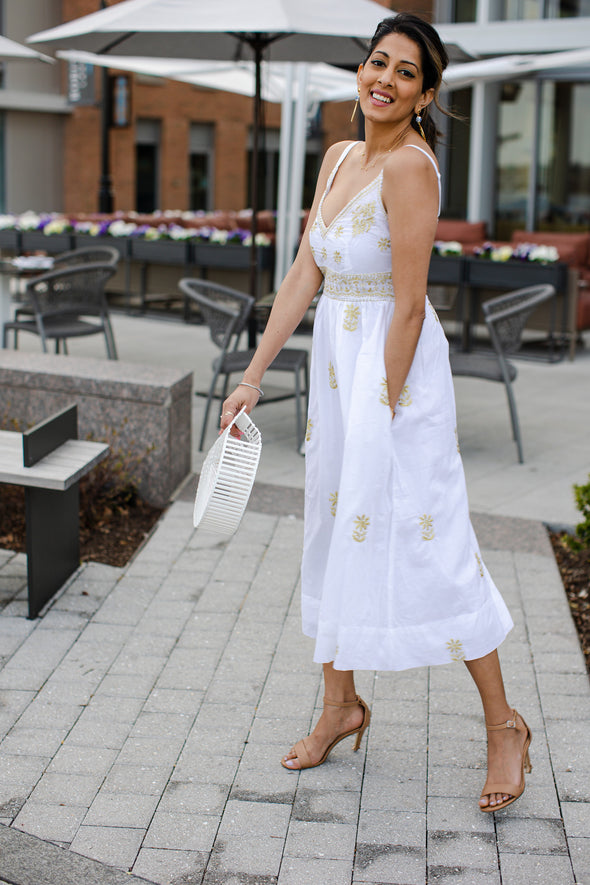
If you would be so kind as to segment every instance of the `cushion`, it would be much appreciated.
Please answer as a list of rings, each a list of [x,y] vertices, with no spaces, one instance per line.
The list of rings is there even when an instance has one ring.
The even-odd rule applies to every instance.
[[[436,232],[435,239],[445,241],[457,241],[463,244],[475,244],[483,242],[486,237],[486,226],[485,222],[469,222],[464,220],[444,219],[439,219]]]
[[[590,255],[590,234],[584,233],[550,232],[551,231],[535,232],[518,230],[513,232],[511,240],[512,246],[524,243],[532,243],[538,245],[554,246],[559,251],[559,260],[564,262],[573,267],[582,267],[588,263]]]

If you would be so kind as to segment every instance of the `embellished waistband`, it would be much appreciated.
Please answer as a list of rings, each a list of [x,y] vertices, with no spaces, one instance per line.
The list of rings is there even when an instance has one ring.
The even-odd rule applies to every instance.
[[[352,274],[340,273],[327,269],[325,271],[323,295],[329,298],[348,301],[363,300],[388,301],[394,300],[394,294],[391,273],[381,273]]]

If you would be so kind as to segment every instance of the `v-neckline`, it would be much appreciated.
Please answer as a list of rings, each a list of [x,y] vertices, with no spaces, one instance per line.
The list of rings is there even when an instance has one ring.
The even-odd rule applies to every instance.
[[[383,169],[364,187],[353,196],[342,208],[336,215],[329,224],[325,223],[322,212],[325,198],[330,191],[336,174],[339,167],[334,170],[334,178],[330,181],[323,194],[318,208],[317,217],[323,230],[327,233],[330,229],[340,218],[353,203],[380,179],[383,174]]]

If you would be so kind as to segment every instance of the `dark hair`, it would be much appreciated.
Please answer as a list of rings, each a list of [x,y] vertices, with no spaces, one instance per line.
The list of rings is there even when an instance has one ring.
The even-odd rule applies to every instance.
[[[438,98],[443,73],[449,62],[448,54],[437,32],[429,23],[410,13],[400,13],[395,16],[386,18],[380,22],[371,41],[364,63],[368,60],[384,37],[394,33],[402,34],[418,45],[421,53],[423,76],[423,91],[434,88],[434,104],[443,113],[448,113],[439,105]],[[428,144],[434,150],[440,134],[430,114],[428,106],[421,111],[422,120],[421,124]],[[420,134],[419,126],[414,119],[411,126]]]

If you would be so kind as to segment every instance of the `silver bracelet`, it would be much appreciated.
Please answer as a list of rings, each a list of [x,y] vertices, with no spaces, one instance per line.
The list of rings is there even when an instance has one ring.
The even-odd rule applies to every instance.
[[[258,387],[247,382],[241,381],[243,382],[239,382],[238,386],[246,386],[257,391],[261,397],[264,397],[264,393],[262,389]]]

